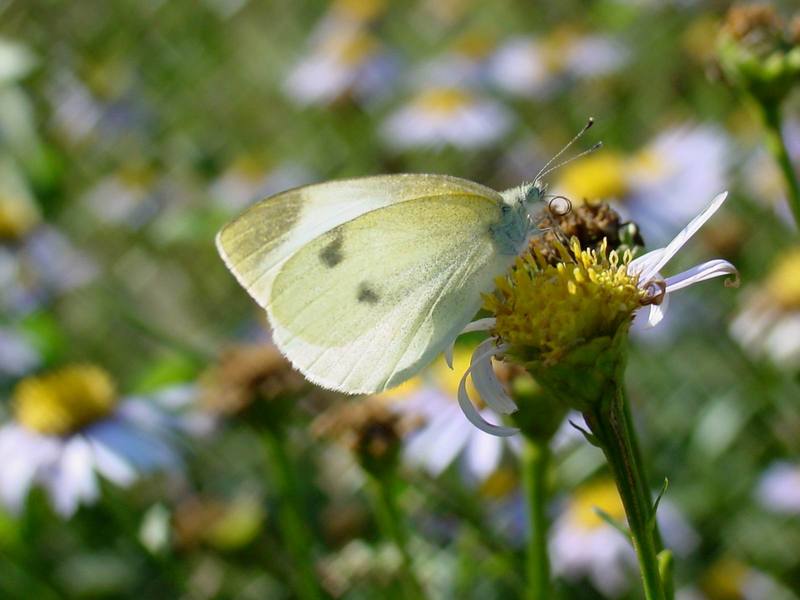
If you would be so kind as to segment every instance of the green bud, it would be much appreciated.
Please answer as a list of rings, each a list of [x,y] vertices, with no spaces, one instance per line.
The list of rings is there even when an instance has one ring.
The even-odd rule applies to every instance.
[[[773,105],[781,102],[800,80],[800,48],[797,35],[790,30],[769,4],[731,7],[719,36],[717,50],[720,67],[728,79],[763,104]]]

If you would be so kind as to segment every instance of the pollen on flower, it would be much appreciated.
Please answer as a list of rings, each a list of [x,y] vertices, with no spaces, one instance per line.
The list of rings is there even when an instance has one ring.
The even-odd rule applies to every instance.
[[[633,256],[627,250],[621,255],[613,250],[609,252],[605,240],[596,249],[582,249],[578,240],[573,237],[567,247],[557,241],[553,246],[562,258],[558,264],[552,264],[537,248],[519,258],[510,274],[497,280],[496,293],[484,296],[484,307],[496,316],[495,332],[504,342],[547,363],[556,362],[566,353],[577,345],[596,337],[613,335],[623,324],[629,323],[635,310],[647,302],[648,292],[637,287],[638,276],[629,274],[627,268]]]
[[[117,402],[117,397],[114,383],[111,377],[104,369],[91,365],[74,365],[43,375],[24,379],[17,386],[13,395],[13,408],[16,419],[20,424],[29,429],[45,435],[66,435],[103,418],[112,412]]]

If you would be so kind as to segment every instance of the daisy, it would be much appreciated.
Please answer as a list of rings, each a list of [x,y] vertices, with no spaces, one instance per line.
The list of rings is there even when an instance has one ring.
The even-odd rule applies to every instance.
[[[470,480],[482,482],[497,470],[505,449],[518,450],[516,440],[505,439],[487,434],[474,428],[463,416],[457,402],[459,379],[457,372],[448,368],[444,361],[436,362],[422,375],[384,394],[388,402],[398,410],[411,415],[421,415],[424,419],[424,425],[409,437],[403,450],[405,459],[409,464],[423,468],[433,476],[437,476],[458,459],[465,475]],[[468,365],[470,351],[459,346],[455,351],[452,361],[457,370]],[[488,408],[483,408],[481,413],[485,419],[496,419],[498,415]],[[478,394],[471,382],[466,382],[476,399]]]
[[[270,167],[254,156],[240,156],[234,160],[212,184],[209,191],[214,204],[228,213],[239,213],[250,204],[281,191],[307,184],[314,179],[309,171],[299,164],[287,162]]]
[[[6,38],[0,38],[0,86],[9,83],[17,81],[29,73],[36,65],[36,59],[29,49],[23,45]]]
[[[0,327],[0,381],[7,376],[18,377],[29,372],[40,364],[41,357],[29,340],[23,335],[11,328]]]
[[[499,293],[486,297],[485,307],[496,316],[472,322],[465,331],[485,330],[493,335],[478,346],[461,380],[458,393],[459,404],[469,420],[482,431],[502,436],[514,435],[518,429],[490,424],[476,408],[466,387],[466,380],[470,374],[484,402],[498,414],[511,414],[517,407],[499,382],[492,367],[492,359],[516,348],[535,349],[542,364],[554,364],[575,346],[576,340],[586,341],[602,336],[613,336],[623,326],[630,323],[635,313],[647,307],[649,326],[655,326],[662,320],[671,293],[708,279],[738,273],[733,265],[722,258],[706,262],[673,276],[662,277],[661,270],[683,246],[724,203],[727,193],[721,193],[667,245],[635,259],[627,251],[621,255],[615,251],[607,252],[605,242],[596,250],[583,250],[575,237],[568,248],[561,247],[563,261],[550,265],[541,253],[522,256],[510,276],[498,281]]]
[[[786,461],[777,461],[768,467],[759,480],[756,496],[761,505],[771,511],[786,514],[800,514],[800,466]]]
[[[94,262],[86,255],[73,247],[67,238],[52,226],[40,225],[25,234],[21,239],[5,244],[0,239],[0,311],[5,311],[9,314],[27,314],[52,298],[87,284],[96,274],[97,268]]]
[[[794,247],[784,251],[759,288],[749,289],[743,296],[742,306],[730,325],[730,333],[748,354],[756,358],[767,358],[777,365],[787,369],[796,369],[800,364],[800,247]]]
[[[420,92],[408,103],[390,115],[381,128],[381,134],[387,145],[399,150],[417,147],[440,147],[448,145],[464,150],[490,146],[501,140],[510,129],[513,119],[507,108],[498,102],[461,87],[430,87]]]
[[[545,99],[561,88],[571,79],[585,79],[604,76],[619,70],[627,60],[627,51],[620,43],[608,37],[597,35],[582,36],[569,31],[558,31],[545,39],[529,36],[512,37],[496,51],[491,61],[489,70],[492,81],[501,89],[510,94],[532,98]]]
[[[705,200],[723,186],[731,158],[730,144],[726,135],[714,126],[684,124],[666,130],[659,134],[638,153],[629,156],[611,151],[596,153],[564,167],[555,188],[555,193],[564,195],[576,201],[614,200],[625,217],[637,223],[648,242],[661,244],[669,239],[669,231],[687,220],[701,209]]]
[[[597,514],[597,508],[619,523],[625,523],[625,514],[614,481],[604,479],[582,485],[572,494],[563,511],[553,524],[550,545],[554,573],[572,580],[588,578],[598,590],[611,597],[617,597],[626,591],[635,574],[636,556],[629,540],[619,531],[604,520]],[[687,554],[698,545],[698,536],[686,522],[678,510],[668,502],[660,503],[658,514],[659,526],[670,547],[679,554]]]
[[[40,376],[26,378],[17,385],[12,400],[13,419],[0,427],[0,461],[5,466],[0,473],[0,501],[11,511],[20,512],[31,488],[38,485],[45,489],[55,510],[65,518],[72,516],[81,504],[87,505],[97,501],[100,492],[98,476],[122,487],[129,486],[144,473],[159,470],[174,471],[180,467],[180,460],[171,443],[170,437],[185,426],[178,416],[170,413],[169,405],[185,404],[186,390],[170,390],[164,395],[146,400],[142,398],[119,399],[110,376],[100,368],[88,364],[65,367]]]
[[[367,102],[382,94],[388,93],[397,74],[397,60],[383,45],[364,28],[343,24],[335,27],[327,26],[312,37],[312,51],[294,66],[288,74],[284,84],[285,93],[301,105],[329,105],[349,95],[362,102]]]

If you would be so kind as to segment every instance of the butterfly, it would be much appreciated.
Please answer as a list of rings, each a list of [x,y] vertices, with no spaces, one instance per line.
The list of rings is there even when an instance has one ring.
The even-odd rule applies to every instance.
[[[334,181],[295,188],[256,203],[217,233],[216,243],[219,253],[237,280],[268,313],[275,344],[307,379],[326,388],[354,394],[379,392],[404,382],[448,348],[481,307],[482,294],[492,291],[496,277],[507,272],[538,230],[536,211],[546,192],[540,178],[501,193],[477,183],[452,176],[429,174],[398,174]]]

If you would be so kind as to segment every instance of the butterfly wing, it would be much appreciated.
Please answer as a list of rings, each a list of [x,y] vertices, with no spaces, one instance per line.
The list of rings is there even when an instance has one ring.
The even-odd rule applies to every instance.
[[[300,187],[275,195],[254,205],[220,231],[216,240],[218,251],[228,267],[240,283],[263,308],[268,306],[273,282],[283,262],[308,243],[324,233],[365,213],[402,202],[457,193],[479,196],[496,196],[496,192],[477,183],[454,177],[442,175],[401,174],[336,181]]]
[[[310,380],[329,388],[352,393],[371,393],[397,385],[425,366],[448,345],[476,313],[481,303],[481,293],[492,289],[495,277],[508,270],[515,257],[500,253],[491,230],[500,219],[502,198],[490,190],[480,195],[455,191],[405,201],[375,210],[337,226],[303,246],[281,266],[274,280],[267,308],[277,345]]]

